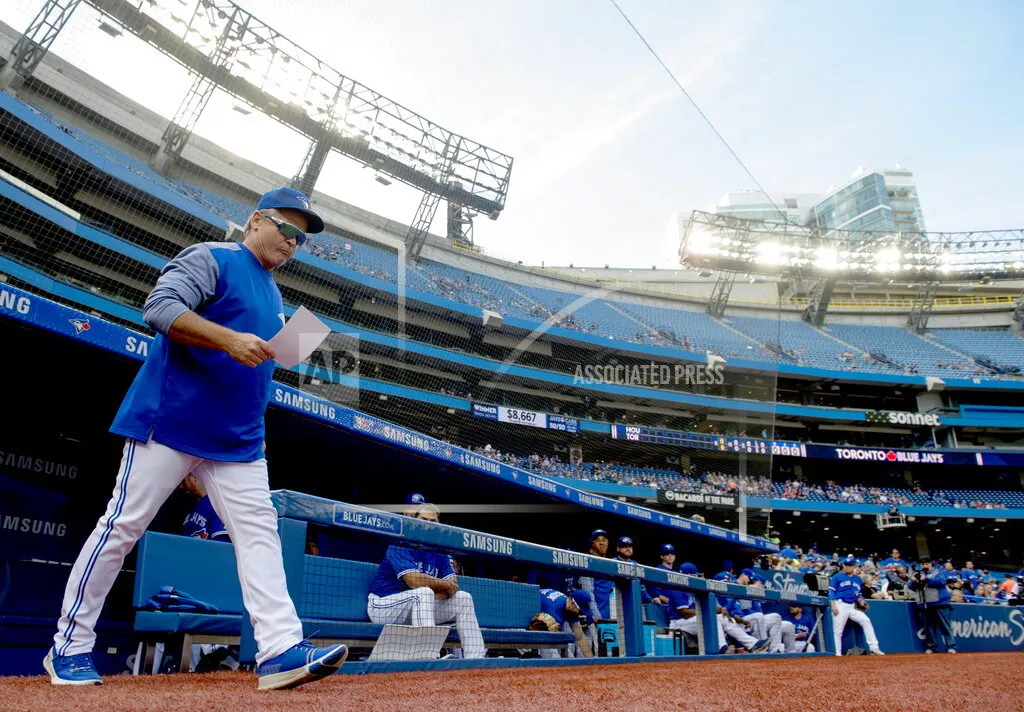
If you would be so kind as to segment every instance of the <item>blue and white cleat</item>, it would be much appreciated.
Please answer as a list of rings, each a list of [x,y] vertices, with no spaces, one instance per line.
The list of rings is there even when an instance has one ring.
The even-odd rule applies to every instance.
[[[90,653],[86,653],[68,656],[59,656],[52,647],[43,660],[43,667],[50,676],[52,685],[70,685],[81,686],[102,684],[102,680],[95,667]]]
[[[347,647],[341,644],[319,648],[306,641],[302,641],[281,654],[262,663],[257,670],[259,676],[258,689],[267,690],[292,688],[334,674],[340,667],[347,657],[348,651]]]

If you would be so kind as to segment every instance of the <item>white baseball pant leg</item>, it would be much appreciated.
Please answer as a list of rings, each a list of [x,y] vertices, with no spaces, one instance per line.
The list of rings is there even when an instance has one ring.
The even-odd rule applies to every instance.
[[[669,628],[674,630],[677,629],[695,636],[699,636],[698,629],[698,620],[697,615],[689,618],[682,618],[670,621]],[[725,631],[722,623],[721,616],[716,616],[718,640],[718,647],[711,651],[706,644],[705,649],[706,654],[712,654],[717,653],[720,648],[728,644]]]
[[[410,624],[416,626],[434,626],[434,591],[428,587],[421,587],[381,597],[370,593],[368,597],[367,610],[368,616],[372,622],[379,624]]]
[[[757,639],[763,639],[767,637],[767,631],[765,619],[765,614],[758,612],[754,612],[741,617],[748,623],[750,630],[750,634]]]
[[[214,507],[225,523],[234,544],[244,604],[252,617],[258,649],[257,663],[279,654],[302,640],[301,625],[287,591],[277,525],[277,516],[270,500],[266,460],[245,463],[213,463],[151,441],[143,443],[128,439],[126,443],[112,497],[82,549],[68,579],[54,643],[57,655],[72,655],[90,652],[95,644],[95,623],[125,558],[169,496],[190,470],[195,473],[207,490]]]
[[[771,644],[769,650],[774,653],[779,653],[784,652],[784,646],[782,642],[782,619],[780,614],[774,613],[762,614],[766,634]]]
[[[474,602],[471,595],[465,591],[459,590],[452,596],[446,599],[436,600],[434,607],[436,619],[440,624],[454,620],[465,659],[483,658],[486,654],[486,650],[475,612]]]
[[[738,642],[743,647],[749,650],[759,641],[749,634],[743,626],[732,619],[719,613],[718,617],[720,626],[724,633]],[[729,642],[723,637],[723,645]]]
[[[864,612],[856,609],[854,604],[841,601],[835,601],[839,613],[833,616],[834,633],[835,637],[836,655],[842,655],[842,636],[847,620],[851,620],[861,626],[870,650],[875,651],[880,647],[870,619]]]
[[[808,634],[808,638],[800,640],[795,638],[796,633],[794,624],[789,621],[781,621],[781,636],[784,648],[784,652],[788,653],[811,652],[815,652],[815,646],[810,641],[810,636],[813,635],[813,631]]]

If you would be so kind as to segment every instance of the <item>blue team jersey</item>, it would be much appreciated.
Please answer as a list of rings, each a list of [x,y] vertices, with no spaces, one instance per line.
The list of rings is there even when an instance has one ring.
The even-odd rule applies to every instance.
[[[410,573],[422,573],[436,578],[443,579],[455,576],[450,556],[440,553],[394,546],[389,546],[370,586],[370,593],[382,597],[405,591],[409,588],[401,577]]]
[[[791,622],[794,626],[795,632],[797,634],[804,633],[810,635],[811,631],[814,627],[814,618],[805,612],[800,618],[795,618],[787,611],[783,616],[783,620]]]
[[[594,592],[594,601],[602,619],[611,619],[610,601],[612,592],[614,588],[614,581],[607,579],[593,578]]]
[[[972,589],[976,588],[980,580],[980,575],[976,570],[964,568],[961,573],[961,578],[969,583]]]
[[[197,501],[192,509],[185,518],[182,527],[182,535],[195,538],[208,539],[216,539],[222,541],[230,541],[226,527],[213,508],[208,496],[204,496]]]
[[[733,606],[730,612],[737,616],[742,617],[756,613],[763,613],[761,601],[744,599],[733,599]]]
[[[144,443],[150,438],[175,450],[216,461],[249,462],[263,458],[264,414],[270,399],[274,360],[253,368],[238,363],[223,351],[174,343],[166,335],[174,319],[191,310],[208,320],[238,332],[252,333],[267,341],[281,329],[284,323],[282,297],[271,273],[242,245],[235,243],[204,243],[187,248],[166,265],[144,308],[145,321],[158,332],[146,360],[125,397],[109,431]]]
[[[668,620],[675,620],[683,618],[679,609],[690,610],[696,610],[696,603],[695,598],[691,593],[678,590],[673,590],[669,589],[665,594],[670,599],[669,603]]]
[[[829,585],[829,599],[851,603],[855,603],[861,596],[861,591],[863,587],[863,581],[858,575],[850,576],[843,572],[839,572],[831,577]]]
[[[540,596],[541,612],[551,615],[560,625],[564,624],[566,619],[566,603],[568,598],[563,592],[548,588],[540,589]]]

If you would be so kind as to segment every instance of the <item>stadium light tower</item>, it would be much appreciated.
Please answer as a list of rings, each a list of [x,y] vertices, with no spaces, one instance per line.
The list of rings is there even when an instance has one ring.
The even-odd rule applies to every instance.
[[[9,57],[0,73],[0,90],[8,90],[16,94],[27,79],[31,77],[54,41],[82,0],[47,0],[43,6],[14,46]]]
[[[196,76],[165,136],[156,163],[166,172],[181,154],[212,92],[219,87],[242,105],[249,105],[309,138],[311,145],[292,183],[311,193],[331,149],[374,170],[375,175],[402,182],[423,192],[421,203],[405,237],[410,257],[419,255],[441,199],[465,208],[464,217],[482,213],[496,219],[504,208],[513,158],[449,130],[345,76],[230,0],[195,0],[191,11],[182,0],[86,0],[90,6],[183,66]],[[49,6],[75,5],[81,0],[47,0]]]

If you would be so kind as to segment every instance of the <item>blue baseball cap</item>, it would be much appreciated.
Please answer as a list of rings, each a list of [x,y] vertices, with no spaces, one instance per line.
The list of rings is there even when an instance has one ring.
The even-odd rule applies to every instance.
[[[325,226],[321,217],[311,210],[310,200],[305,194],[293,188],[287,187],[280,187],[267,192],[261,198],[257,206],[256,210],[275,209],[290,209],[301,213],[306,217],[308,225],[305,231],[308,234],[323,232]]]
[[[667,543],[663,544],[660,551],[661,555],[672,553],[674,554],[676,551],[675,547],[671,544]]]
[[[633,546],[633,541],[630,537],[626,536],[621,536],[617,541],[617,547]]]
[[[753,580],[757,579],[756,573],[750,568],[745,568],[741,571],[741,575],[746,575],[749,579]]]
[[[408,495],[406,499],[406,504],[423,504],[426,502],[425,497],[421,494],[417,493],[413,493]]]
[[[849,555],[843,560],[842,565],[845,566],[857,566],[857,561],[853,555]]]
[[[719,581],[731,582],[734,580],[732,574],[726,571],[724,571],[717,574],[713,577],[714,580]]]
[[[679,571],[680,573],[688,575],[698,575],[698,570],[695,564],[689,562],[685,562],[680,566]]]
[[[595,529],[590,535],[590,540],[591,542],[600,537],[609,538],[606,530],[600,529]]]
[[[575,589],[568,596],[577,604],[581,611],[586,611],[590,605],[592,600],[590,593],[585,590],[579,589]]]

